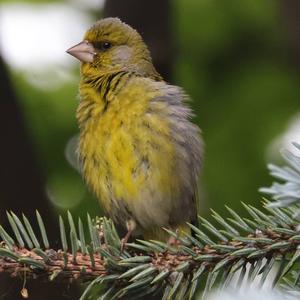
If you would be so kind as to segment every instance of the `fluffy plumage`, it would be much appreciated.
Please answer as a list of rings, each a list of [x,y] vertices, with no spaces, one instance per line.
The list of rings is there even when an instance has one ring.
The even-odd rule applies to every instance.
[[[115,18],[108,18],[99,21],[86,32],[83,42],[70,49],[68,52],[81,60],[80,102],[77,112],[77,117],[80,129],[79,153],[82,166],[83,176],[111,218],[124,226],[135,234],[143,234],[145,238],[165,239],[164,227],[185,230],[185,222],[193,220],[196,213],[196,194],[202,154],[202,144],[198,127],[189,121],[192,113],[186,102],[187,97],[181,88],[167,84],[154,68],[148,49],[139,34],[128,25]]]

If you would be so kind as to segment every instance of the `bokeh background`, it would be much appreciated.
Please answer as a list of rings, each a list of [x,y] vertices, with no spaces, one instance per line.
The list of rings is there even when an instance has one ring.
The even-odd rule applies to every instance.
[[[265,167],[268,162],[280,162],[279,150],[283,147],[290,148],[292,140],[300,142],[300,2],[296,0],[154,0],[150,1],[132,0],[6,1],[0,0],[0,7],[0,138],[0,224],[7,225],[5,211],[11,209],[19,214],[24,211],[33,220],[35,209],[39,210],[50,229],[50,238],[54,246],[59,247],[57,228],[57,216],[69,210],[76,216],[85,216],[87,211],[93,216],[102,214],[101,209],[83,182],[76,166],[76,136],[78,132],[75,116],[78,99],[79,63],[65,53],[66,49],[80,41],[86,29],[96,20],[104,16],[117,16],[139,30],[150,48],[157,68],[169,82],[183,87],[193,100],[192,105],[196,113],[195,121],[202,129],[205,142],[205,161],[201,182],[201,215],[208,215],[210,207],[226,215],[224,208],[225,203],[242,214],[241,201],[258,205],[262,198],[258,191],[259,187],[269,185],[271,180]],[[73,285],[60,287],[46,284],[29,282],[31,299],[78,299],[78,288]],[[12,281],[5,278],[1,280],[0,299],[20,299],[21,281]]]

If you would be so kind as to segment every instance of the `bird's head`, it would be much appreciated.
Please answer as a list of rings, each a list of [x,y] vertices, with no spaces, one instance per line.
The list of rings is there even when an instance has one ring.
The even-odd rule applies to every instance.
[[[102,76],[100,75],[122,70],[129,71],[135,71],[143,76],[160,77],[153,66],[149,51],[140,34],[134,29],[117,18],[105,18],[95,23],[85,34],[83,41],[67,50],[67,53],[71,54],[82,62],[82,66],[81,70],[83,76]]]

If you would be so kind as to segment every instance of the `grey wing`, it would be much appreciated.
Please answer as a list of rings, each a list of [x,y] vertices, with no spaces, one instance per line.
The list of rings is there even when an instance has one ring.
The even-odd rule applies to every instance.
[[[188,221],[194,221],[197,214],[197,198],[199,178],[203,154],[203,145],[200,128],[194,124],[190,120],[193,115],[192,111],[187,102],[188,98],[180,88],[168,85],[166,95],[159,100],[167,102],[169,107],[168,112],[168,118],[171,124],[171,131],[172,141],[175,146],[176,173],[177,181],[179,185],[179,192],[172,201],[172,208],[169,221],[171,226]]]

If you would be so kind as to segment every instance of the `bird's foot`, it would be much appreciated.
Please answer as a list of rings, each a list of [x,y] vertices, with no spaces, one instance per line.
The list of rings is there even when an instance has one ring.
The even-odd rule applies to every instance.
[[[123,252],[125,250],[126,246],[126,244],[131,236],[132,232],[136,229],[136,222],[134,220],[130,219],[131,220],[126,221],[127,232],[125,236],[121,241],[121,252]]]
[[[167,241],[167,243],[169,246],[177,248],[181,244],[179,239],[174,236],[170,236]],[[176,232],[177,236],[179,234],[179,230],[177,229],[176,228]]]
[[[128,231],[124,238],[121,239],[121,252],[123,252],[125,250],[126,246],[127,243],[129,238],[130,238],[131,234],[131,233],[132,232]]]

